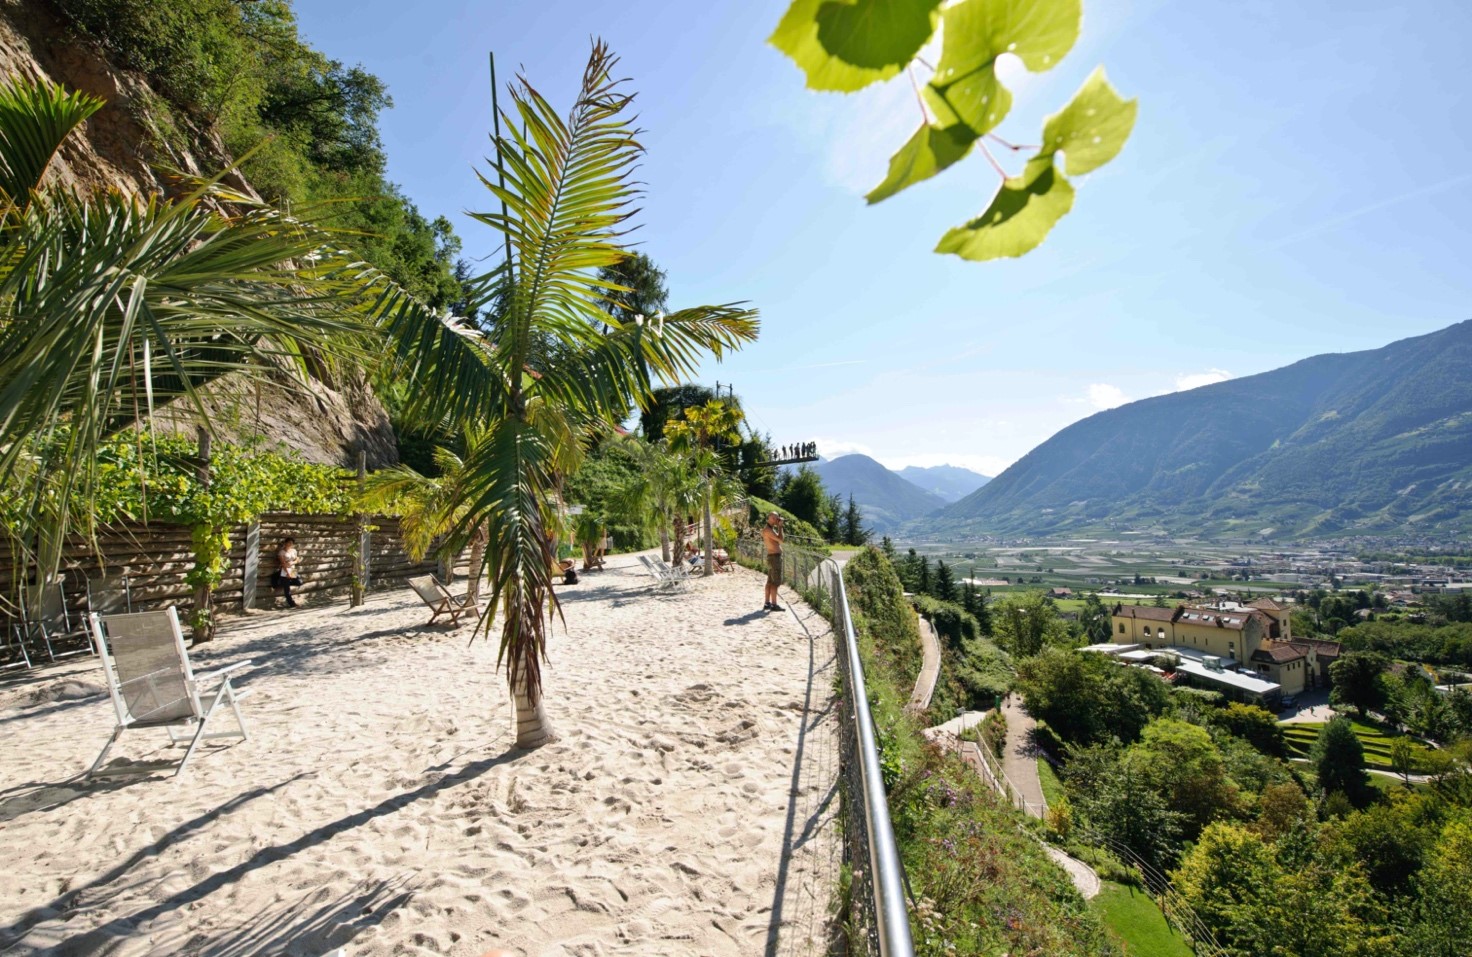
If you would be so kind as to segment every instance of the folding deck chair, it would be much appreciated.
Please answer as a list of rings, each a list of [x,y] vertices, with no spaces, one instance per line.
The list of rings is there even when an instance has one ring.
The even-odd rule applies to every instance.
[[[35,648],[44,649],[51,661],[77,654],[91,653],[93,649],[85,624],[77,628],[72,627],[62,583],[56,580],[41,588],[39,607],[33,610],[22,606],[22,622],[18,625],[22,644],[29,640]],[[68,642],[75,642],[77,646],[69,649],[58,651],[58,647],[65,648]]]
[[[659,585],[675,587],[689,584],[688,569],[676,570],[665,562],[640,555],[639,560]]]
[[[452,625],[458,626],[460,618],[468,613],[479,614],[479,607],[470,600],[468,595],[454,596],[432,575],[412,577],[407,581],[411,587],[432,612],[432,616],[428,624],[433,624],[441,615],[449,615]]]
[[[234,690],[231,676],[250,664],[249,660],[200,675],[193,673],[175,608],[159,611],[104,616],[93,613],[90,617],[91,634],[101,659],[118,722],[112,736],[86,775],[111,773],[98,770],[123,731],[135,728],[165,728],[174,746],[188,742],[186,753],[173,773],[176,777],[186,768],[201,741],[228,738],[248,739],[238,703],[247,693]],[[217,732],[207,730],[211,718],[222,704],[230,705],[238,730]],[[218,682],[209,693],[202,692],[202,686],[208,681]]]

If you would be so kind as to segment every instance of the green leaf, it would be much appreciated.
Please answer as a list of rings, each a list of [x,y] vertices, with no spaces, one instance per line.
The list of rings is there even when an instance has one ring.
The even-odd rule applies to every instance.
[[[934,176],[966,155],[976,140],[975,134],[964,124],[956,124],[943,129],[930,125],[922,126],[891,159],[888,174],[883,182],[874,188],[866,197],[867,203],[874,204],[909,186]]]
[[[1032,158],[1021,175],[1006,180],[985,212],[965,225],[951,229],[942,238],[934,251],[941,253],[952,253],[972,261],[1021,256],[1040,245],[1056,222],[1071,210],[1075,191],[1065,177],[1055,169],[1050,154]]]
[[[1072,176],[1088,173],[1110,161],[1119,153],[1132,130],[1136,118],[1138,101],[1122,99],[1108,81],[1103,68],[1099,66],[1089,77],[1066,106],[1046,120],[1042,150],[1049,154],[1062,150],[1065,154],[1066,171]]]
[[[875,69],[906,66],[933,34],[940,0],[851,0],[851,2],[826,2],[817,10],[818,42],[830,55],[854,66]]]
[[[995,76],[995,60],[1004,53],[1014,53],[1032,73],[1050,69],[1068,53],[1078,38],[1082,0],[964,0],[945,9],[942,53],[929,87],[979,136],[996,127],[1010,110],[1011,97]]]
[[[933,32],[938,0],[794,0],[768,41],[791,58],[806,75],[806,85],[813,90],[851,92],[875,82],[893,77],[916,54]]]

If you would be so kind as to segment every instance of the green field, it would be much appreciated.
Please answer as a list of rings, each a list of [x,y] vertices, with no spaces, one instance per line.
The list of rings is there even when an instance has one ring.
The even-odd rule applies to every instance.
[[[1036,760],[1041,787],[1046,803],[1050,806],[1055,805],[1065,797],[1063,785],[1051,764],[1044,757],[1040,756]]]
[[[1363,748],[1366,766],[1382,770],[1392,770],[1390,756],[1390,741],[1396,734],[1380,727],[1358,721],[1352,721],[1352,727]],[[1324,724],[1320,722],[1305,722],[1281,725],[1290,753],[1296,757],[1307,757]]]
[[[1130,957],[1191,957],[1192,951],[1184,939],[1172,930],[1148,894],[1141,890],[1105,880],[1099,895],[1090,901],[1090,906],[1099,915]]]

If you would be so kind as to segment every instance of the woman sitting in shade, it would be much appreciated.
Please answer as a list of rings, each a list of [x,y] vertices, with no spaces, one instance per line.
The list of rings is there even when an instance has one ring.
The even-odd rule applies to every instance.
[[[296,607],[297,603],[291,594],[291,588],[303,584],[298,574],[299,557],[294,538],[288,537],[283,539],[276,551],[276,559],[277,567],[271,578],[273,587],[278,587],[282,589],[287,607]]]

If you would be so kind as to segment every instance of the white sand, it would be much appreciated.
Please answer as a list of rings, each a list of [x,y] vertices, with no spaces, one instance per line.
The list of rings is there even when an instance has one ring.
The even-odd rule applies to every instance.
[[[0,951],[19,954],[317,955],[344,945],[349,955],[479,954],[496,945],[524,955],[823,953],[839,863],[836,718],[832,715],[833,644],[825,623],[803,605],[781,614],[760,614],[760,576],[745,570],[696,581],[687,592],[662,593],[624,556],[580,585],[560,589],[567,621],[552,637],[546,701],[561,740],[534,752],[511,751],[510,711],[492,640],[469,641],[471,626],[425,628],[427,610],[405,589],[348,612],[343,601],[239,621],[193,655],[199,669],[251,658],[244,709],[252,738],[226,747],[204,747],[181,779],[125,777],[78,783],[114,724],[96,659],[80,660],[0,683]],[[161,730],[125,733],[113,756],[137,762],[177,757]]]

